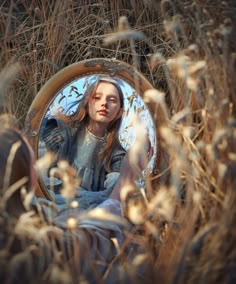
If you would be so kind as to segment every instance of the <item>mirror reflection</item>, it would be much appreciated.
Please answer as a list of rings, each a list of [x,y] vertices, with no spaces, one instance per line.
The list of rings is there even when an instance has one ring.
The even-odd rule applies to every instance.
[[[117,178],[114,178],[114,172],[109,182],[104,175],[103,168],[113,167],[111,173],[116,170],[125,154],[134,144],[136,139],[138,139],[134,121],[134,116],[142,123],[147,130],[148,137],[152,154],[148,164],[148,169],[152,172],[156,155],[156,149],[155,130],[152,118],[148,110],[141,97],[129,83],[122,79],[117,77],[111,77],[105,74],[100,74],[96,75],[88,75],[75,80],[69,83],[59,90],[50,104],[47,110],[41,126],[38,152],[39,158],[48,150],[58,153],[59,158],[68,160],[72,166],[76,169],[77,173],[81,178],[80,186],[85,189],[94,193],[94,188],[100,188],[104,182],[111,183],[105,188],[112,188]],[[49,189],[51,185],[51,180],[47,176],[42,177],[46,187]],[[60,179],[54,178],[53,183],[54,189],[61,184]],[[105,160],[96,167],[93,166],[94,161],[102,161]],[[118,145],[115,140],[116,135],[119,142]]]

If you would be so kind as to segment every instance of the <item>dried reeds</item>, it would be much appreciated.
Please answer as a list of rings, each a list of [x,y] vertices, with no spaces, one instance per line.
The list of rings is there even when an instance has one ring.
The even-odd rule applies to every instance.
[[[160,1],[160,5],[153,1],[48,1],[33,0],[29,7],[25,1],[2,1],[0,14],[1,44],[0,56],[1,69],[14,59],[21,63],[23,73],[8,90],[6,104],[22,123],[30,103],[41,87],[56,71],[74,62],[93,57],[116,58],[135,65],[137,69],[142,71],[155,87],[144,94],[144,99],[147,104],[152,104],[154,111],[154,120],[159,139],[159,158],[158,171],[146,179],[147,190],[145,198],[130,198],[126,215],[134,225],[134,230],[126,233],[126,240],[122,247],[116,246],[119,253],[104,275],[105,279],[114,265],[122,279],[129,279],[129,283],[152,283],[234,283],[236,278],[235,183],[236,162],[235,97],[236,86],[235,79],[235,46],[232,37],[235,33],[232,15],[235,8],[232,3],[220,1]],[[1,268],[0,279],[7,281],[5,277],[27,264],[27,281],[33,280],[37,282],[58,283],[60,275],[61,283],[74,283],[79,279],[85,283],[85,277],[79,276],[78,258],[85,257],[88,251],[86,239],[92,237],[82,233],[80,240],[86,249],[82,250],[78,242],[73,239],[66,249],[71,252],[76,249],[76,260],[66,263],[63,254],[61,232],[34,218],[31,211],[20,218],[13,229],[6,220],[6,216],[1,212],[1,241],[0,262]],[[0,91],[6,97],[6,83],[17,73],[12,68],[1,78]],[[128,261],[124,254],[129,244],[139,245],[140,250],[135,251],[135,256],[127,268]],[[32,256],[44,254],[36,274],[28,269],[33,262]],[[89,216],[95,218],[117,221],[102,211],[92,211]],[[69,231],[75,231],[78,227],[77,219],[69,218],[67,225]],[[19,251],[12,250],[12,241],[17,234],[21,244]],[[66,197],[72,198],[74,191],[65,191]],[[71,180],[70,190],[78,180]],[[15,279],[10,277],[6,283],[14,283]],[[52,255],[46,248],[54,247]],[[63,166],[56,171],[63,171]],[[10,270],[5,263],[10,263]]]

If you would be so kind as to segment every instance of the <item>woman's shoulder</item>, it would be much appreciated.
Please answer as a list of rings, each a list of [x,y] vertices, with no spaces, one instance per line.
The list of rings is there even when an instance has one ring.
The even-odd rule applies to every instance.
[[[46,130],[52,130],[58,128],[65,128],[66,126],[65,122],[64,122],[60,119],[56,117],[50,117],[48,118],[44,118],[43,125]]]
[[[47,119],[46,120],[44,123],[45,127],[45,131],[52,131],[56,129],[58,129],[62,136],[66,135],[73,136],[75,133],[76,132],[82,128],[83,128],[83,123],[81,122],[82,123],[75,122],[77,123],[68,123],[64,121],[60,118],[56,117],[52,117]]]
[[[114,143],[113,151],[112,152],[112,156],[121,155],[125,155],[127,152],[121,144],[118,138],[117,138]]]

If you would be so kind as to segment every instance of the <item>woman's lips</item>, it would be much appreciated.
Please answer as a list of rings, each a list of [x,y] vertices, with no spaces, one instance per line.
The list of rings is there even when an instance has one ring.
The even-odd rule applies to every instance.
[[[101,115],[107,115],[109,113],[105,110],[100,110],[97,112]]]

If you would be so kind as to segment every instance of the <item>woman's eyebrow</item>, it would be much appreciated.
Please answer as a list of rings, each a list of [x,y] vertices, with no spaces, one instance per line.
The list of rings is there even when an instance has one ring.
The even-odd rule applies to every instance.
[[[102,93],[98,92],[96,92],[95,91],[94,96],[96,95],[100,95],[101,97]]]
[[[118,99],[118,97],[116,95],[112,94],[107,94],[106,96],[110,98],[110,97]],[[96,92],[94,95],[94,96],[97,95],[101,96],[104,94],[100,92]]]

